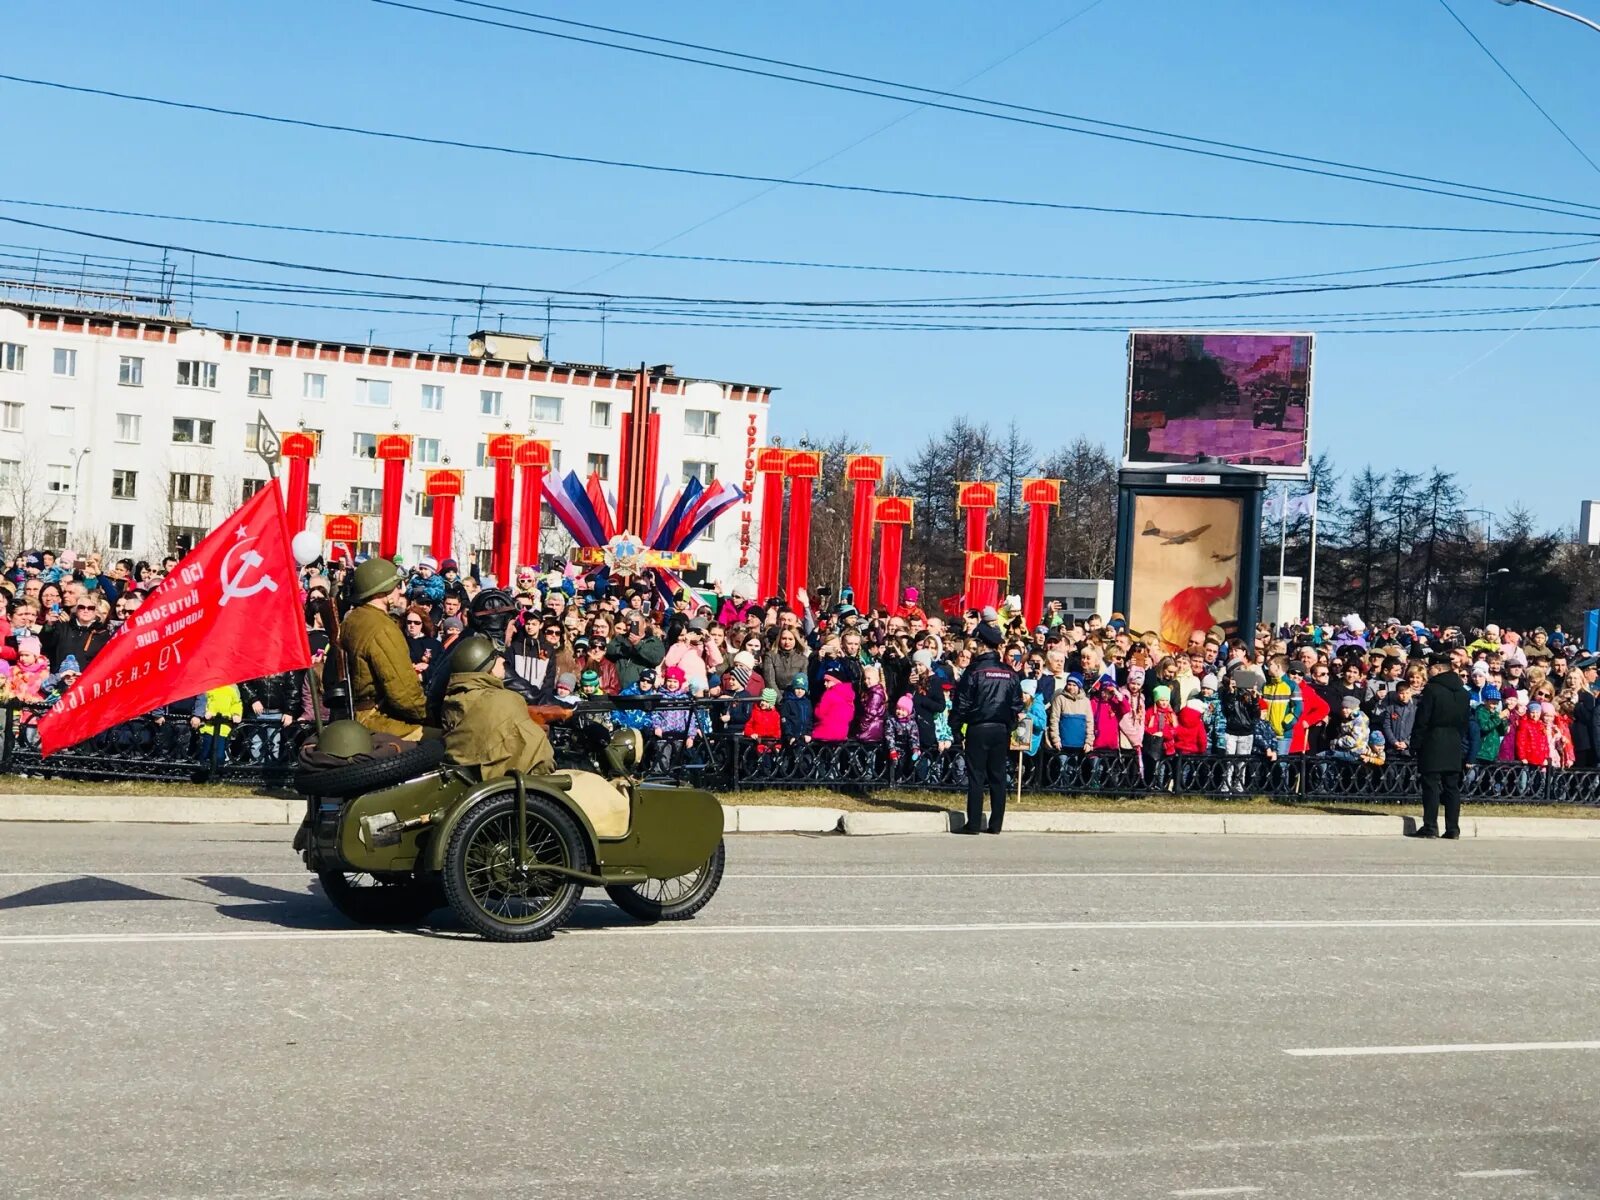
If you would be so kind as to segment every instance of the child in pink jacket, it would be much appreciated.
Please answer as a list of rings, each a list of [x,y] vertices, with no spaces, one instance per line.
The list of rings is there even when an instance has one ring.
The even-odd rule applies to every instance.
[[[816,699],[814,710],[813,740],[817,742],[843,742],[849,738],[851,724],[855,714],[855,694],[850,683],[831,671],[822,677],[823,693]]]

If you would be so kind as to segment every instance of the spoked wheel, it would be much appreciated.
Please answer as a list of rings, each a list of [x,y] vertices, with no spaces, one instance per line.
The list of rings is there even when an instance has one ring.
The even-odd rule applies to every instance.
[[[500,793],[477,804],[462,820],[453,833],[446,853],[443,880],[448,903],[464,923],[490,940],[514,943],[549,938],[567,919],[580,898],[584,884],[569,877],[518,865],[516,801],[511,793]],[[572,818],[556,802],[534,793],[526,796],[528,858],[532,863],[584,871],[589,869],[586,842]]]
[[[325,868],[317,870],[317,877],[327,898],[342,915],[355,923],[368,926],[415,925],[443,904],[437,887],[408,875],[376,876],[366,873]]]
[[[708,860],[693,872],[670,879],[651,879],[635,885],[607,886],[607,894],[623,911],[640,920],[652,922],[690,919],[708,903],[719,888],[725,865],[725,845],[721,840]]]

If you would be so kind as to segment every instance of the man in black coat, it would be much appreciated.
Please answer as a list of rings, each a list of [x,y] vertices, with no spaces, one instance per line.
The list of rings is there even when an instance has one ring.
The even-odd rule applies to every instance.
[[[1430,666],[1431,676],[1419,698],[1413,732],[1413,745],[1421,775],[1423,822],[1408,836],[1438,838],[1438,812],[1442,800],[1445,813],[1445,839],[1460,838],[1460,793],[1467,727],[1471,719],[1470,697],[1462,677],[1467,657],[1463,648],[1450,649],[1447,658],[1436,657]]]
[[[986,621],[978,626],[977,633],[985,649],[974,657],[956,686],[950,723],[957,727],[965,725],[965,753],[968,789],[967,818],[962,833],[974,834],[984,831],[983,798],[986,782],[990,800],[990,817],[985,831],[993,835],[1001,832],[1006,802],[1010,734],[1025,707],[1019,677],[997,654],[1004,637],[998,624]]]

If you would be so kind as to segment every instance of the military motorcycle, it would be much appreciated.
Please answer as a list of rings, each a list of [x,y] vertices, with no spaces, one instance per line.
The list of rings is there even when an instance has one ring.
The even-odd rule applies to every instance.
[[[714,897],[724,872],[723,810],[716,796],[690,786],[636,779],[643,753],[642,736],[633,728],[610,732],[594,756],[601,770],[570,769],[551,774],[515,774],[484,783],[471,771],[445,762],[442,742],[425,741],[392,758],[365,757],[373,745],[367,730],[351,721],[328,724],[319,737],[320,749],[351,764],[297,773],[296,788],[307,797],[308,813],[293,843],[333,904],[346,917],[365,926],[413,925],[447,905],[466,926],[491,941],[524,942],[549,938],[568,920],[586,887],[601,887],[618,907],[636,919],[651,922],[690,919]]]

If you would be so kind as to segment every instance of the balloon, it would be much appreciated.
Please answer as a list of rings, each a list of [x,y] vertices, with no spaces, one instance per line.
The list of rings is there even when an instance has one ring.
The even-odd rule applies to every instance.
[[[291,544],[293,554],[298,564],[305,566],[322,555],[322,542],[320,536],[309,528],[294,535]]]

